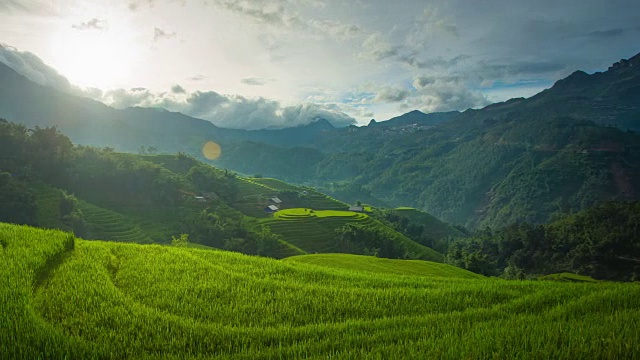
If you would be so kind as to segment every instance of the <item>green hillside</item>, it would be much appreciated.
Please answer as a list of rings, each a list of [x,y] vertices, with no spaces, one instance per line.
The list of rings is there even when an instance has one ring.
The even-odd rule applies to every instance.
[[[484,277],[466,270],[453,266],[434,262],[415,260],[400,260],[379,258],[368,256],[345,254],[314,254],[289,257],[281,261],[305,264],[309,264],[338,269],[350,270],[356,272],[368,272],[382,274],[388,274],[410,276],[439,277],[459,279],[480,279]]]
[[[399,233],[387,227],[381,223],[365,214],[349,211],[325,210],[315,210],[307,208],[295,208],[282,210],[274,214],[271,218],[262,220],[262,224],[269,226],[274,232],[283,236],[284,240],[309,253],[320,253],[341,252],[346,250],[341,248],[336,239],[336,231],[348,224],[356,224],[379,230],[388,238],[401,245],[405,251],[420,259],[441,262],[443,261],[443,257],[440,253],[419,244]]]
[[[90,229],[89,231],[90,235],[89,239],[107,239],[117,241],[141,243],[152,243],[153,241],[142,229],[139,224],[137,224],[128,217],[120,213],[96,206],[86,202],[81,201],[79,206]]]
[[[513,282],[491,279],[467,279],[454,276],[397,275],[365,265],[364,270],[331,268],[300,263],[304,258],[282,261],[222,251],[82,240],[75,239],[67,233],[0,223],[0,347],[0,359],[164,358],[172,359],[232,358],[237,359],[308,358],[426,358],[452,359],[475,358],[631,359],[640,357],[636,334],[640,323],[640,287],[636,284],[597,283]]]
[[[429,233],[433,238],[438,240],[448,236],[457,237],[461,237],[465,235],[464,233],[439,220],[433,216],[427,213],[414,208],[406,207],[400,207],[393,210],[397,213],[397,215],[408,218],[411,222],[425,226]]]

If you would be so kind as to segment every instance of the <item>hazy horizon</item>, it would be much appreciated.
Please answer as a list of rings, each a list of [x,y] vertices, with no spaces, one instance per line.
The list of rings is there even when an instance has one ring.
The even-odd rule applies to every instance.
[[[359,2],[305,0],[300,3],[286,0],[242,1],[229,0],[201,1],[150,0],[121,2],[109,0],[52,2],[36,0],[10,0],[0,4],[0,52],[0,60],[37,82],[65,91],[95,99],[120,109],[131,106],[161,107],[211,121],[221,127],[249,129],[296,126],[322,116],[337,126],[368,123],[370,119],[385,120],[413,110],[433,112],[482,107],[490,103],[534,95],[576,70],[603,71],[612,63],[637,54],[635,41],[640,33],[640,14],[634,1],[572,1],[559,4],[549,1],[500,3],[493,1],[470,5],[462,1],[404,1],[393,5],[381,1]]]

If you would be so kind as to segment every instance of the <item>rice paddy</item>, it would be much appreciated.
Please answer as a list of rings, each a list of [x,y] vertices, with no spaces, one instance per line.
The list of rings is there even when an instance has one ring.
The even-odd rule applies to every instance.
[[[291,244],[308,253],[327,253],[338,252],[336,241],[336,230],[347,224],[359,224],[387,229],[399,241],[406,243],[416,253],[426,259],[442,262],[442,255],[431,249],[423,246],[415,242],[403,235],[385,227],[384,225],[365,214],[350,211],[334,210],[315,210],[307,208],[293,208],[279,211],[270,218],[262,220],[261,223],[270,227],[272,231],[282,236],[286,242]]]
[[[640,290],[638,284],[600,283],[563,283],[548,281],[510,281],[482,278],[442,264],[418,262],[397,263],[346,255],[314,255],[282,260],[254,257],[224,251],[79,240],[64,232],[0,224],[0,359],[120,359],[124,358],[198,359],[215,357],[241,359],[303,358],[346,358],[537,359],[541,358],[570,359],[584,358],[629,359],[639,358]]]

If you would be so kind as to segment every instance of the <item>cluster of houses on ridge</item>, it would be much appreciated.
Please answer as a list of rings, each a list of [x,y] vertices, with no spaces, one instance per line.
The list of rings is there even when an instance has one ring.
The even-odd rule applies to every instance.
[[[271,204],[265,207],[264,210],[265,212],[270,213],[274,213],[278,211],[279,210],[278,205],[282,204],[282,200],[277,197],[274,197],[269,199],[269,203],[271,203]]]

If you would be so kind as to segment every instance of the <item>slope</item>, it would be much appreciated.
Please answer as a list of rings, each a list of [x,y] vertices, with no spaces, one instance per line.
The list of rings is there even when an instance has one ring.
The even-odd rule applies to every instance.
[[[315,357],[364,358],[533,358],[541,356],[558,359],[594,358],[638,358],[640,351],[636,344],[639,313],[637,305],[640,287],[630,284],[582,284],[547,282],[512,282],[490,279],[465,279],[452,277],[402,276],[379,272],[333,269],[218,251],[78,240],[63,232],[0,224],[0,324],[0,358],[162,358],[169,359],[212,358],[258,359]]]
[[[483,276],[453,266],[434,262],[415,260],[399,260],[379,258],[368,256],[345,254],[315,254],[309,255],[291,256],[281,261],[317,265],[323,267],[348,270],[356,272],[369,272],[379,274],[388,274],[410,276],[436,277],[453,278],[481,279]]]
[[[419,259],[439,262],[443,262],[443,255],[425,246],[421,245],[364,214],[350,211],[316,210],[305,208],[293,208],[279,211],[271,218],[262,220],[261,224],[268,226],[275,232],[283,236],[284,240],[309,253],[349,252],[354,251],[361,253],[367,249],[374,251],[371,244],[361,244],[360,248],[342,247],[337,238],[337,231],[348,224],[357,224],[379,232],[388,240],[396,246],[398,250],[394,251],[395,257],[412,256]],[[357,238],[356,241],[364,241],[364,238]],[[399,249],[403,250],[401,255]]]

